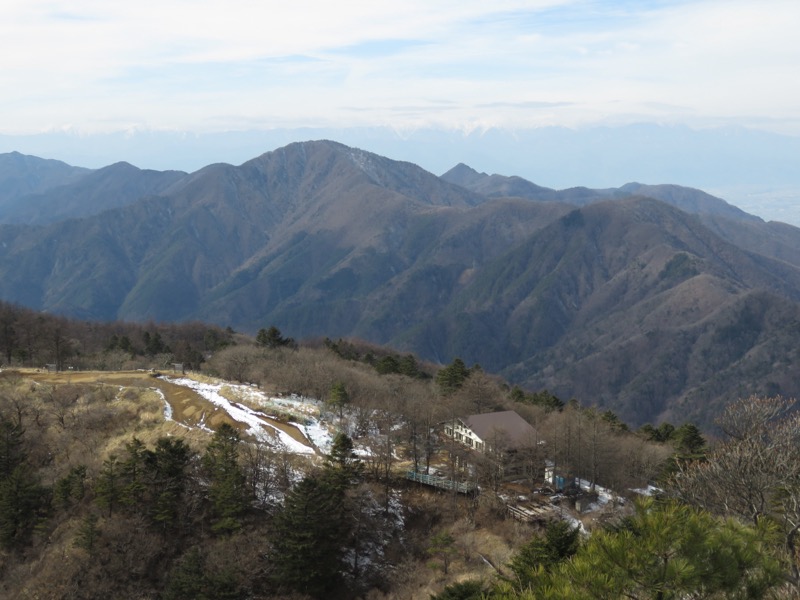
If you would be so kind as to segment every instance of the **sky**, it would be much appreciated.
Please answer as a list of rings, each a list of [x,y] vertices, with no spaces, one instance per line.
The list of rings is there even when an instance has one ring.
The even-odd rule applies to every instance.
[[[258,128],[380,125],[403,129],[435,126],[469,131],[483,128],[630,123],[643,120],[704,126],[732,123],[800,135],[800,35],[800,3],[790,0],[711,0],[683,1],[465,0],[343,1],[169,0],[123,2],[116,0],[5,0],[0,28],[0,133],[28,133],[67,129],[85,134],[135,128],[203,132]]]
[[[97,135],[161,133],[207,136],[235,132],[383,128],[404,139],[429,129],[467,136],[496,129],[512,132],[558,126],[575,130],[646,123],[697,130],[734,127],[800,138],[800,35],[800,3],[795,0],[606,0],[435,0],[371,1],[175,0],[4,0],[0,31],[0,136],[6,136],[1,152],[19,136],[71,135],[86,141]],[[227,159],[208,152],[208,162]]]

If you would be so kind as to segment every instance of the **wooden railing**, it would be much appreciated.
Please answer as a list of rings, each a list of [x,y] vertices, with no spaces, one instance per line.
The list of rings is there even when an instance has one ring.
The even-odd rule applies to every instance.
[[[477,485],[474,483],[457,482],[452,480],[436,476],[420,473],[413,471],[406,471],[406,477],[407,479],[438,488],[452,491],[454,488],[457,493],[471,494],[477,492]]]

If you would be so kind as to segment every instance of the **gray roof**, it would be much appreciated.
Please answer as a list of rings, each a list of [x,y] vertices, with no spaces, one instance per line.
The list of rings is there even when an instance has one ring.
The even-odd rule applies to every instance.
[[[531,443],[537,431],[515,411],[503,411],[473,415],[461,420],[482,440],[491,442],[491,438],[499,432],[508,436],[509,441],[514,445],[519,445]]]

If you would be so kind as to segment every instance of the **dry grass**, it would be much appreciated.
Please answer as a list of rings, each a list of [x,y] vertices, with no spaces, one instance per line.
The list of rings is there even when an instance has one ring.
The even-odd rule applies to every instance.
[[[179,434],[188,440],[207,440],[207,433],[195,431],[201,424],[214,431],[225,422],[243,432],[248,426],[233,420],[223,409],[216,406],[191,389],[168,381],[156,373],[141,371],[123,371],[117,372],[97,371],[52,373],[31,369],[20,371],[21,379],[48,386],[75,385],[86,385],[98,389],[114,390],[115,398],[114,409],[121,415],[128,415],[132,424],[128,429],[128,442],[131,433],[146,443],[153,443],[160,437]],[[268,434],[272,434],[272,428],[279,429],[300,443],[311,447],[312,445],[298,428],[276,419],[261,417],[269,427],[265,429]],[[260,410],[232,386],[223,385],[220,394],[229,400]],[[195,373],[181,375],[202,383],[224,384],[223,380]],[[172,409],[173,422],[164,420],[164,402],[155,390],[159,390]],[[112,444],[109,451],[117,454],[124,449],[124,442],[119,440]]]
[[[44,443],[35,446],[60,448],[55,458],[39,457],[46,466],[43,470],[45,479],[52,482],[63,476],[73,465],[86,464],[90,474],[98,472],[103,460],[112,455],[123,456],[126,444],[135,436],[148,446],[152,446],[161,436],[180,435],[192,448],[201,449],[209,439],[206,431],[186,427],[164,418],[165,405],[159,390],[171,405],[175,419],[195,424],[204,417],[212,427],[230,417],[220,411],[215,411],[213,406],[192,391],[152,376],[146,372],[85,372],[49,373],[36,370],[23,370],[18,376],[2,378],[2,391],[6,397],[19,399],[1,407],[5,413],[19,409],[26,427],[26,435],[35,437]],[[59,394],[75,393],[77,400],[59,403]]]
[[[82,373],[80,377],[69,374],[52,374],[33,371],[0,379],[0,407],[3,417],[22,420],[30,463],[45,486],[52,487],[75,467],[84,466],[89,487],[102,468],[103,462],[112,455],[122,458],[126,455],[126,446],[135,436],[148,447],[153,447],[159,438],[170,435],[180,436],[194,451],[201,451],[210,436],[207,431],[191,430],[164,419],[164,403],[147,374],[131,373]],[[121,557],[140,556],[142,561],[158,550],[151,549],[119,553],[119,546],[101,548],[102,562],[74,544],[83,521],[68,509],[55,513],[46,530],[35,536],[30,551],[43,557],[22,567],[19,556],[0,551],[0,597],[7,590],[14,590],[14,598],[48,598],[85,597],[76,591],[102,583],[114,588],[118,578],[98,578],[97,573],[111,568],[108,563]],[[125,526],[101,516],[98,526],[102,527],[107,544],[156,544],[161,542],[144,528]],[[133,597],[110,590],[95,597]],[[114,539],[115,528],[120,529],[120,539]],[[116,565],[123,573],[129,565]]]

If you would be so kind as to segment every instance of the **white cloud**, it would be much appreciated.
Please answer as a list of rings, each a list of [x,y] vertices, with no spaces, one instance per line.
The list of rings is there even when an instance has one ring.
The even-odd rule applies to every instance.
[[[169,0],[130,2],[9,0],[0,27],[0,132],[19,132],[71,126],[90,132],[132,126],[201,131],[234,128],[246,122],[254,127],[376,124],[409,127],[428,125],[465,128],[575,124],[642,119],[699,124],[725,120],[780,129],[792,127],[800,120],[800,82],[794,73],[800,61],[800,43],[792,27],[800,21],[800,4],[783,0],[666,2],[514,1],[346,1],[335,3],[307,0],[290,3],[249,0]]]

